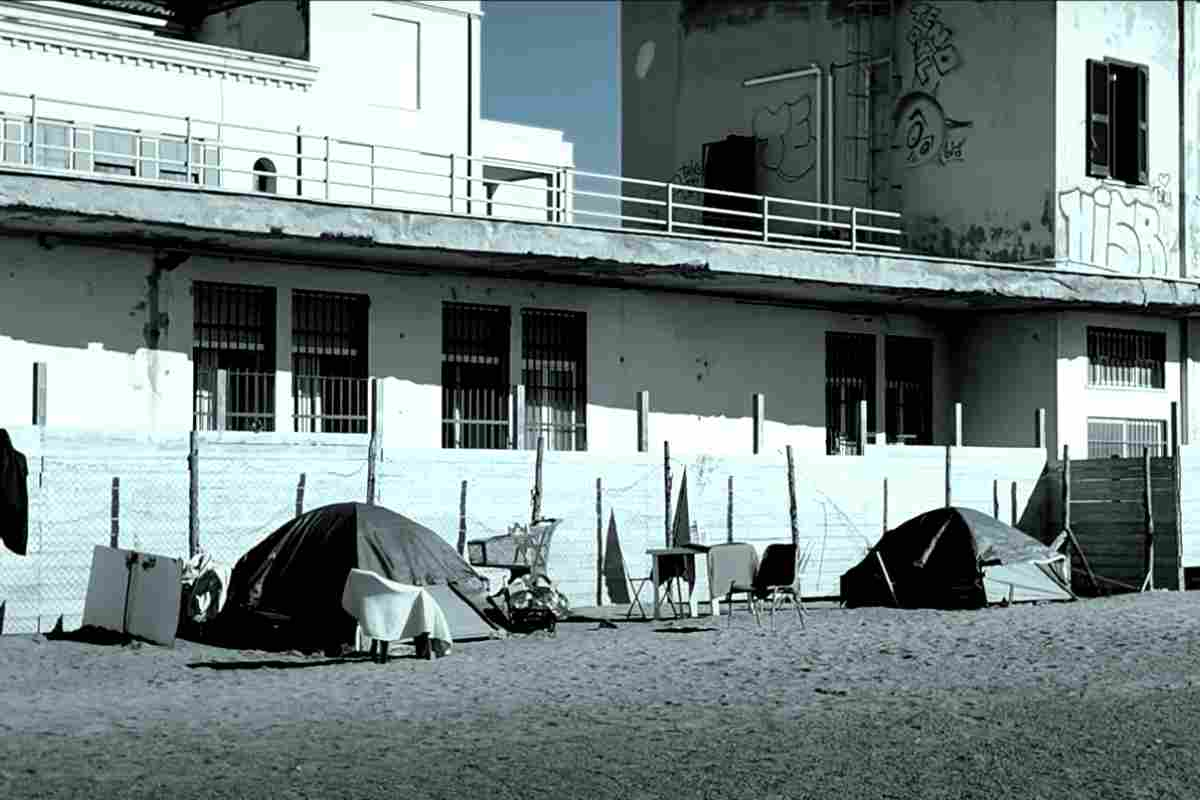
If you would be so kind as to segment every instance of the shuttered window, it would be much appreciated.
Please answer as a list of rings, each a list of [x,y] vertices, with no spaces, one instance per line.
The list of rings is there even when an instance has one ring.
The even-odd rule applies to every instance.
[[[1090,177],[1113,178],[1131,184],[1144,185],[1148,183],[1148,98],[1149,88],[1148,71],[1145,66],[1126,64],[1109,60],[1088,60],[1086,73],[1087,173]]]

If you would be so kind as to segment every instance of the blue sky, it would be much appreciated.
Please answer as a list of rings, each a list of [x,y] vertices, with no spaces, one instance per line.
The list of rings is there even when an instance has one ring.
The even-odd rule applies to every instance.
[[[486,118],[559,129],[575,144],[575,163],[581,169],[614,174],[619,173],[619,105],[617,56],[618,3],[614,0],[483,0],[481,111]]]

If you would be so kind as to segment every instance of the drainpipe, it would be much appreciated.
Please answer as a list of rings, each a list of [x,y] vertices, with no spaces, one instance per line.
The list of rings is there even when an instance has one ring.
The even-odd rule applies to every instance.
[[[827,162],[826,177],[826,198],[825,202],[829,205],[834,205],[836,196],[836,184],[834,170],[834,133],[835,111],[833,102],[835,83],[834,77],[835,73],[832,63],[826,77],[827,81],[826,91],[829,107],[826,117],[826,127],[825,136],[827,145],[825,152]],[[827,209],[828,213],[832,218],[832,209]]]
[[[744,88],[770,84],[788,80],[815,76],[817,88],[816,101],[813,107],[815,119],[813,128],[817,131],[817,156],[815,164],[817,189],[817,201],[821,196],[823,174],[821,160],[823,143],[828,151],[832,144],[822,136],[823,92],[822,86],[823,80],[823,70],[816,62],[812,62],[809,67],[804,69],[750,78],[743,81]],[[829,179],[826,175],[827,184]]]

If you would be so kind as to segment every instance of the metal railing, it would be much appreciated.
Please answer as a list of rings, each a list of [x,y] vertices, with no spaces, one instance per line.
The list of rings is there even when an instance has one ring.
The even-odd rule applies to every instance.
[[[744,242],[787,248],[814,246],[875,251],[899,251],[903,230],[885,224],[901,217],[897,212],[735,192],[585,171],[571,166],[405,148],[306,133],[299,126],[288,131],[0,91],[0,153],[4,165],[75,174],[104,172],[104,179],[260,195],[264,186],[273,186],[275,193],[350,205],[534,221],[564,226],[646,232],[675,237]],[[146,142],[182,143],[183,160],[165,157],[161,149]],[[122,146],[117,151],[98,148],[97,133]],[[255,169],[261,158],[270,160],[274,170]],[[522,174],[520,178],[501,179],[499,169]],[[100,168],[115,163],[122,168],[109,172]]]
[[[196,368],[194,380],[193,424],[196,431],[242,431],[269,432],[275,430],[275,372]]]
[[[368,432],[370,406],[369,377],[332,377],[295,374],[293,378],[292,387],[294,431],[300,433],[353,433],[364,434]]]

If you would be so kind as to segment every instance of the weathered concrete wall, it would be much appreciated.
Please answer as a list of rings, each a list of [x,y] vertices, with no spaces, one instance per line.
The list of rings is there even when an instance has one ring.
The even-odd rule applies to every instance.
[[[1055,153],[1055,255],[1072,266],[1086,265],[1113,271],[1146,275],[1179,275],[1179,225],[1176,206],[1181,202],[1179,188],[1183,179],[1179,159],[1178,32],[1176,3],[1125,1],[1119,2],[1072,2],[1059,4],[1057,22]],[[1132,186],[1116,180],[1089,178],[1086,174],[1086,60],[1112,58],[1148,67],[1149,186]],[[1194,126],[1184,129],[1193,145],[1200,131]]]
[[[650,439],[656,451],[668,439],[676,452],[747,453],[752,447],[751,394],[766,394],[766,442],[771,448],[790,444],[807,453],[824,452],[824,332],[847,331],[927,337],[935,342],[934,437],[941,442],[946,433],[950,373],[946,335],[935,320],[902,313],[868,315],[752,304],[673,293],[578,287],[528,281],[319,269],[197,256],[159,277],[159,355],[147,353],[149,255],[64,244],[48,252],[31,239],[2,240],[11,267],[0,276],[5,296],[39,298],[0,319],[0,336],[11,337],[0,349],[8,373],[28,382],[34,360],[49,362],[49,422],[89,428],[139,429],[149,414],[160,430],[190,430],[193,281],[214,281],[269,286],[277,289],[277,409],[289,411],[291,292],[296,288],[365,293],[371,297],[369,374],[385,379],[383,423],[387,445],[401,448],[440,447],[441,302],[458,301],[511,306],[514,318],[511,375],[520,376],[519,308],[530,307],[578,310],[588,314],[589,450],[625,454],[636,449],[636,391],[650,391]],[[3,402],[0,424],[19,424],[30,420],[30,392],[21,388]],[[82,350],[93,340],[107,349],[103,354]],[[882,338],[877,349],[877,367],[882,371]]]
[[[307,59],[309,33],[307,21],[307,3],[269,2],[257,2],[206,17],[195,35],[195,40],[203,43],[298,59]]]
[[[1077,312],[1064,312],[1059,319],[1058,352],[1058,415],[1056,452],[1061,456],[1062,444],[1068,444],[1073,458],[1085,458],[1087,454],[1087,418],[1092,417],[1151,419],[1170,421],[1171,402],[1180,400],[1180,354],[1179,325],[1170,321],[1130,315],[1100,314]],[[1165,389],[1134,389],[1088,386],[1087,329],[1088,325],[1162,332],[1166,335]]]
[[[1033,446],[1036,412],[1044,408],[1047,415],[1047,453],[1054,454],[1058,409],[1056,401],[1057,315],[1053,313],[1025,314],[982,315],[963,322],[954,339],[957,343],[954,361],[957,393],[953,399],[964,404],[964,439],[975,446]]]
[[[973,259],[1018,262],[1051,257],[1053,241],[1049,202],[1053,184],[1054,87],[1055,9],[1053,2],[904,2],[898,16],[896,52],[902,89],[893,114],[895,172],[903,191],[900,205],[909,234],[909,246],[919,252]]]
[[[1181,447],[1181,516],[1180,529],[1183,568],[1188,569],[1200,568],[1200,445],[1190,444]]]
[[[30,457],[33,515],[29,557],[20,558],[0,548],[0,601],[7,601],[5,633],[47,631],[61,613],[68,628],[80,622],[93,545],[109,543],[111,477],[121,477],[120,544],[173,557],[187,556],[187,435],[99,434],[25,428],[14,430],[14,444]],[[201,545],[228,565],[294,514],[299,473],[306,474],[305,508],[364,497],[367,471],[364,437],[334,437],[318,442],[276,435],[201,436],[199,453]],[[945,448],[872,447],[865,458],[804,456],[795,465],[800,541],[815,548],[803,585],[807,596],[837,595],[840,574],[859,560],[883,528],[883,480],[889,479],[888,526],[945,502]],[[602,524],[614,513],[626,561],[633,574],[647,574],[646,548],[661,545],[664,535],[662,457],[655,454],[611,456],[549,453],[545,461],[543,513],[563,520],[552,543],[547,570],[576,607],[595,603],[597,553],[596,478],[601,478]],[[429,526],[451,544],[457,541],[461,481],[467,480],[467,539],[503,534],[512,523],[527,520],[534,467],[532,453],[419,450],[385,451],[378,473],[379,502]],[[785,458],[774,452],[757,457],[716,457],[700,453],[672,460],[676,501],[682,476],[687,471],[690,513],[703,543],[727,540],[728,478],[734,478],[733,537],[757,546],[790,540]],[[1025,505],[1045,458],[1033,449],[986,449],[965,447],[952,451],[952,502],[992,513],[993,481],[1019,482],[1019,504]],[[1011,512],[1005,500],[999,516],[1007,520]],[[707,591],[701,567],[700,595]]]

